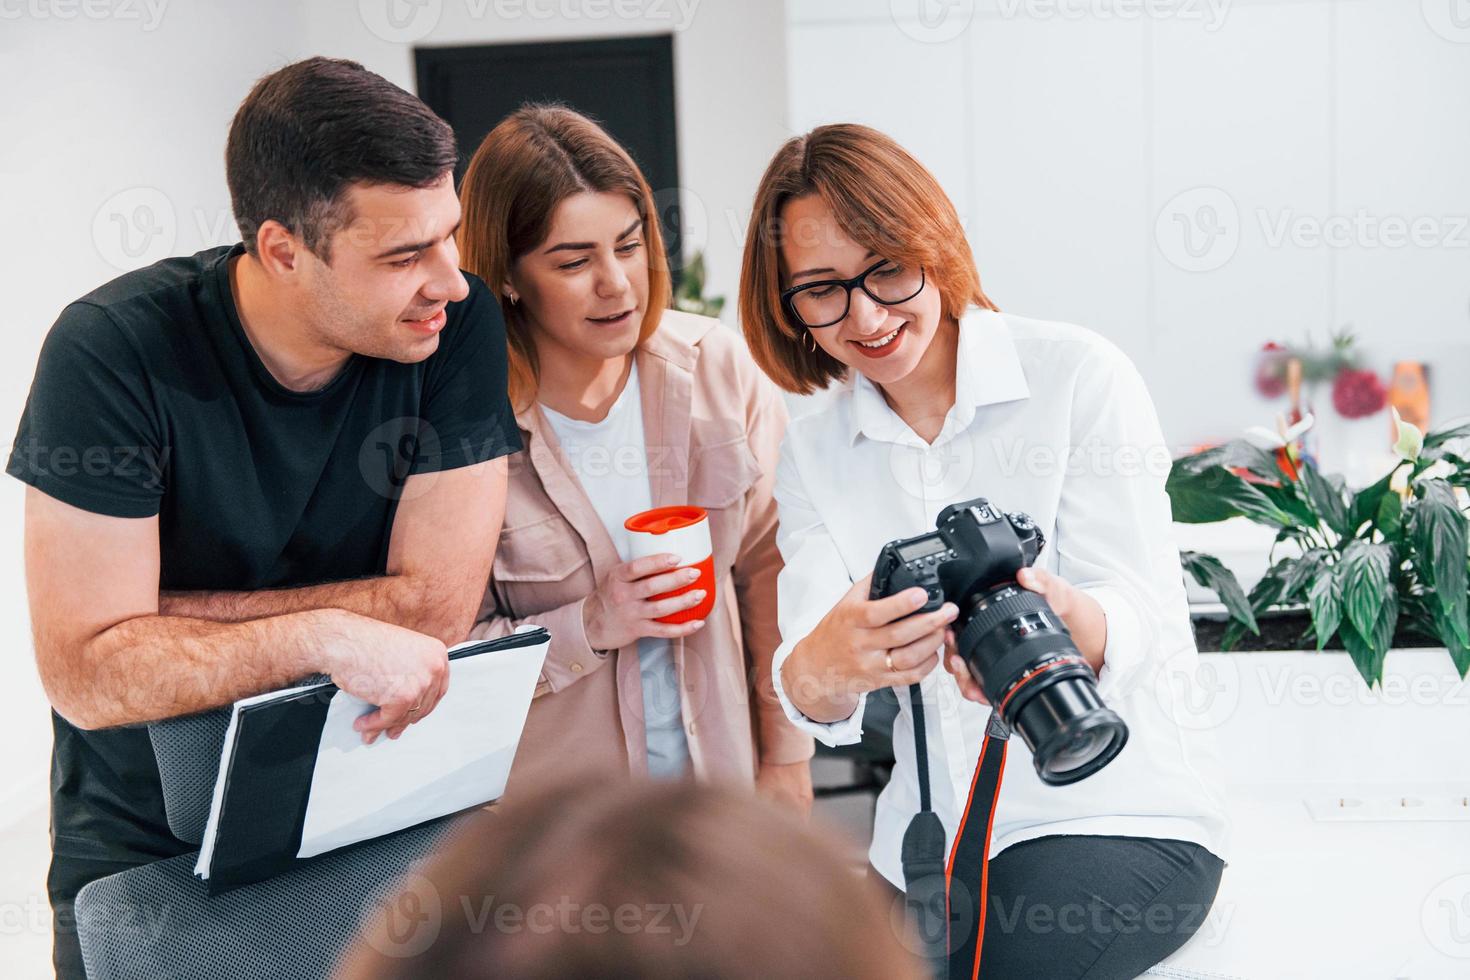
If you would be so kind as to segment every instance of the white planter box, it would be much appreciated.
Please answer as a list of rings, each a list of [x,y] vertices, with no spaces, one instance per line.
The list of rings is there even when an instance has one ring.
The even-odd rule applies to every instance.
[[[1470,682],[1460,680],[1444,648],[1390,650],[1382,686],[1369,691],[1344,652],[1201,653],[1195,678],[1201,690],[1181,724],[1211,730],[1217,735],[1234,828],[1230,862],[1215,908],[1199,935],[1151,974],[1176,977],[1215,976],[1251,978],[1462,978],[1470,975],[1470,788]]]

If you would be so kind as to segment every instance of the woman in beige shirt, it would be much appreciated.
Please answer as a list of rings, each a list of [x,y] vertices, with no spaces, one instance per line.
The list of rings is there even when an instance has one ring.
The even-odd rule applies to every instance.
[[[496,126],[476,151],[462,182],[461,262],[500,295],[507,324],[510,393],[524,445],[512,459],[505,521],[474,638],[503,636],[525,622],[545,625],[552,643],[511,776],[511,784],[574,767],[751,784],[800,808],[809,808],[811,739],[788,721],[770,683],[771,658],[777,645],[774,471],[786,415],[778,395],[732,333],[712,319],[670,310],[670,282],[652,193],[630,156],[597,124],[562,106],[527,105]],[[659,554],[629,562],[629,538],[621,522],[642,509],[688,504],[703,507],[710,517],[716,601],[706,619],[673,626],[655,621],[698,604],[698,592],[656,601],[653,597],[688,585],[693,576]]]

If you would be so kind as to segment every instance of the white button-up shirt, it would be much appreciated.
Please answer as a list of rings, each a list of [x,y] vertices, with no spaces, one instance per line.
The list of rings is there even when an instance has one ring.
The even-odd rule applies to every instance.
[[[1145,385],[1128,357],[1105,339],[1079,327],[973,309],[960,321],[955,400],[934,443],[926,445],[890,407],[875,386],[855,371],[824,409],[791,422],[784,440],[775,491],[780,517],[778,544],[786,565],[779,578],[780,645],[774,659],[775,688],[791,721],[831,746],[860,741],[866,696],[848,719],[818,724],[795,708],[780,682],[782,663],[856,581],[871,572],[883,543],[933,530],[940,510],[955,502],[984,496],[1002,510],[1029,512],[1047,539],[1037,563],[1090,594],[1106,612],[1107,637],[1098,693],[1129,724],[1130,738],[1120,755],[1098,773],[1064,788],[1042,784],[1019,733],[1011,741],[992,833],[991,856],[1017,842],[1055,834],[1092,834],[1179,839],[1199,843],[1224,859],[1228,832],[1210,732],[1191,722],[1180,681],[1193,678],[1195,649],[1165,483],[1171,459]],[[992,709],[963,698],[951,675],[939,666],[922,681],[934,808],[952,845]],[[879,797],[870,860],[888,880],[901,889],[900,841],[919,801],[908,689],[902,689],[893,736],[896,764],[892,780]]]

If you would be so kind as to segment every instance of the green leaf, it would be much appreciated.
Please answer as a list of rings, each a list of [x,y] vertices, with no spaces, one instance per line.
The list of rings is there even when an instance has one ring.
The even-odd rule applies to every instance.
[[[1399,466],[1395,466],[1389,473],[1371,485],[1359,491],[1353,496],[1348,522],[1354,534],[1366,522],[1373,520],[1378,513],[1382,500],[1390,491],[1391,480]]]
[[[1377,528],[1385,538],[1396,538],[1401,532],[1402,499],[1396,492],[1383,495],[1372,525]]]
[[[1317,527],[1319,519],[1299,489],[1300,483],[1288,481],[1278,484],[1251,484],[1265,497],[1280,510],[1295,519],[1295,524],[1299,527]]]
[[[1308,600],[1313,626],[1317,639],[1317,648],[1320,652],[1330,640],[1341,622],[1342,610],[1341,595],[1336,576],[1329,572],[1320,575],[1313,581],[1309,591]]]
[[[1259,523],[1278,528],[1298,525],[1298,521],[1273,503],[1261,490],[1218,464],[1197,472],[1174,465],[1165,486],[1170,496],[1174,520],[1186,523],[1211,523],[1242,515],[1246,516]]]
[[[1434,633],[1445,645],[1462,679],[1470,672],[1470,645],[1463,643],[1438,603],[1431,601],[1428,605],[1434,621]]]
[[[1371,637],[1386,598],[1390,593],[1390,572],[1392,561],[1392,548],[1384,543],[1373,543],[1356,538],[1345,549],[1335,571],[1339,579],[1346,620],[1362,638]]]
[[[1424,437],[1424,445],[1426,449],[1439,446],[1449,441],[1464,438],[1470,438],[1470,421],[1448,428],[1431,431]]]
[[[1326,567],[1326,560],[1329,552],[1321,548],[1311,548],[1298,558],[1286,559],[1278,563],[1277,568],[1282,580],[1282,587],[1279,602],[1298,601],[1300,590]]]
[[[1399,605],[1396,593],[1390,592],[1385,596],[1373,625],[1366,633],[1362,632],[1348,619],[1340,624],[1339,633],[1353,662],[1370,688],[1381,681],[1384,662],[1393,637],[1399,614]]]
[[[1182,565],[1200,585],[1215,592],[1232,617],[1250,629],[1252,633],[1259,635],[1259,628],[1247,598],[1235,575],[1216,557],[1187,550],[1180,555]]]
[[[1238,439],[1175,460],[1174,466],[1189,472],[1198,473],[1217,466],[1227,468],[1238,467],[1243,468],[1259,479],[1276,483],[1284,478],[1274,453],[1260,448],[1242,439]]]
[[[1319,473],[1314,465],[1304,460],[1299,465],[1300,478],[1311,504],[1324,523],[1340,536],[1346,536],[1349,532],[1348,524],[1349,510],[1340,490]]]
[[[1470,536],[1465,515],[1460,512],[1453,487],[1442,479],[1420,481],[1415,486],[1415,500],[1408,519],[1408,536],[1415,553],[1414,563],[1425,583],[1435,594],[1439,611],[1461,645],[1470,645],[1470,625],[1467,621],[1467,563],[1470,559]]]

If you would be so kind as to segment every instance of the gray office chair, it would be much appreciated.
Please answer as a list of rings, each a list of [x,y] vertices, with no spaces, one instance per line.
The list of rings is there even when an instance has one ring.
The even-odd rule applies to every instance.
[[[446,836],[454,820],[449,818],[313,860],[292,872],[210,898],[204,883],[194,877],[195,851],[90,882],[76,897],[76,919],[83,957],[89,980],[163,980],[215,977],[267,979],[327,977],[355,934],[365,914],[377,908],[397,880]],[[196,845],[202,840],[229,714],[227,709],[149,726],[162,780],[166,814],[173,834]]]

